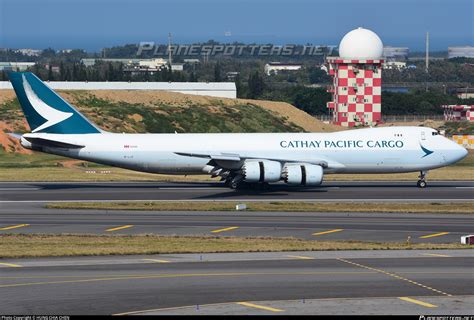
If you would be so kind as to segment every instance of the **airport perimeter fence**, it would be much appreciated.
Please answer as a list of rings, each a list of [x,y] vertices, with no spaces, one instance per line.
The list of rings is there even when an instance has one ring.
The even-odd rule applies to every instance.
[[[428,120],[439,121],[443,121],[444,119],[444,115],[387,115],[383,115],[382,118],[382,122],[422,122]],[[316,115],[315,118],[321,121],[327,122],[331,121],[332,117],[329,115]]]

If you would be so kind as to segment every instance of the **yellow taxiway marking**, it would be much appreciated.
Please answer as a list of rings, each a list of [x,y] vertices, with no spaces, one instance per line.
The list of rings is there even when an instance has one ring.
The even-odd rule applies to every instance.
[[[123,226],[117,227],[108,229],[105,231],[110,232],[111,232],[124,229],[133,227],[135,225],[125,225]]]
[[[0,230],[7,230],[19,228],[29,226],[29,224],[21,224],[17,225],[11,226],[0,228]]]
[[[214,233],[218,233],[232,230],[234,230],[240,228],[236,226],[233,227],[231,227],[220,229],[214,230],[210,232]]]
[[[347,260],[346,259],[338,258],[337,260],[353,265],[373,271],[375,271],[386,275],[400,280],[408,282],[412,284],[426,289],[443,295],[451,297],[452,295],[442,291],[433,288],[422,284],[412,280],[408,279],[397,274],[385,271],[385,270],[374,268]]]
[[[368,272],[312,272],[290,273],[261,273],[255,272],[233,273],[212,273],[168,274],[142,275],[122,275],[98,276],[101,278],[95,278],[66,280],[44,281],[20,283],[0,284],[0,288],[29,286],[46,285],[56,284],[79,283],[113,281],[142,280],[168,278],[181,278],[204,277],[230,277],[253,276],[262,276],[277,275],[281,276],[296,275],[318,275],[351,274],[364,274]],[[30,277],[24,277],[24,279],[28,279]]]
[[[147,261],[159,263],[169,263],[172,261],[157,259],[143,259],[141,260]]]
[[[429,303],[414,299],[407,297],[399,297],[399,299],[405,301],[409,302],[423,306],[430,308],[434,308],[438,306]]]
[[[247,302],[237,302],[238,306],[239,305],[261,309],[274,312],[282,312],[285,310],[270,307],[266,306],[259,305]]]
[[[7,263],[0,263],[1,266],[14,267],[21,267],[23,266],[15,264]]]
[[[345,229],[333,229],[335,230],[331,230],[315,233],[311,234],[314,236],[315,236],[327,234],[343,231]]]
[[[441,257],[452,257],[448,255],[438,254],[426,253],[421,254],[426,256]]]
[[[291,255],[287,255],[287,257],[298,259],[311,260],[315,259],[316,258],[305,256],[299,256]]]
[[[449,232],[442,232],[440,233],[432,234],[419,237],[420,239],[424,239],[429,238],[441,236],[449,234]]]
[[[151,309],[125,312],[113,314],[113,316],[128,315],[132,315],[144,313],[149,312],[158,312],[174,310],[180,310],[192,308],[196,308],[196,305],[186,305],[184,306],[172,307]],[[354,300],[350,298],[321,298],[319,299],[311,299],[311,301],[335,301],[343,303]],[[224,302],[223,303],[219,303],[203,304],[199,307],[208,307],[223,306],[236,303],[238,302]],[[272,303],[279,303],[290,302],[292,303],[297,302],[301,302],[301,300],[273,300]],[[381,297],[371,297],[371,299],[384,300],[391,299],[393,298]],[[362,298],[353,298],[356,300],[360,300]],[[462,295],[456,297],[463,297]],[[468,295],[467,297],[472,297]],[[433,297],[431,296],[426,298]]]

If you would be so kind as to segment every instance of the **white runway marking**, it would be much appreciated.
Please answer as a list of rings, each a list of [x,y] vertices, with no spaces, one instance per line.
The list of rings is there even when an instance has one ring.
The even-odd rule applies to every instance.
[[[112,199],[106,200],[100,199],[96,200],[86,199],[53,200],[0,200],[0,203],[56,203],[79,202],[85,202],[92,203],[96,202],[100,203],[119,202],[237,202],[235,201],[244,202],[434,202],[432,201],[441,202],[474,202],[474,199],[449,199],[451,198],[443,199],[432,199],[428,198],[414,199],[394,199],[390,198],[368,199],[350,199],[344,198],[322,199],[294,199],[290,198],[280,199],[250,199],[244,198],[222,199],[217,198],[215,199],[174,199],[169,200],[151,199],[132,199],[134,200]]]

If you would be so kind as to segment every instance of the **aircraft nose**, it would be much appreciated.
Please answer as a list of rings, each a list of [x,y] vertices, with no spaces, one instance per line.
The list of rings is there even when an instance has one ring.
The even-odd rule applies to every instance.
[[[453,157],[455,162],[459,161],[466,157],[468,154],[468,150],[456,143],[454,143],[455,145],[455,147],[453,151]]]
[[[468,154],[468,150],[462,147],[461,148],[462,150],[460,151],[461,155],[461,159],[465,158]]]

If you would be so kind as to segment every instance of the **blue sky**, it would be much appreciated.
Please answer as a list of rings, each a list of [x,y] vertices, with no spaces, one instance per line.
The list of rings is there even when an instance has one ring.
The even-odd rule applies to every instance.
[[[31,48],[82,48],[92,51],[103,47],[145,41],[166,42],[168,32],[172,32],[174,43],[185,43],[213,39],[226,42],[239,41],[245,42],[287,44],[292,43],[337,44],[345,33],[359,26],[371,29],[380,35],[385,45],[409,46],[412,51],[423,49],[426,30],[430,32],[432,50],[445,50],[448,45],[473,45],[474,31],[474,0],[325,0],[321,1],[307,0],[99,0],[0,0],[0,47]],[[226,31],[231,31],[231,36],[223,36]]]

